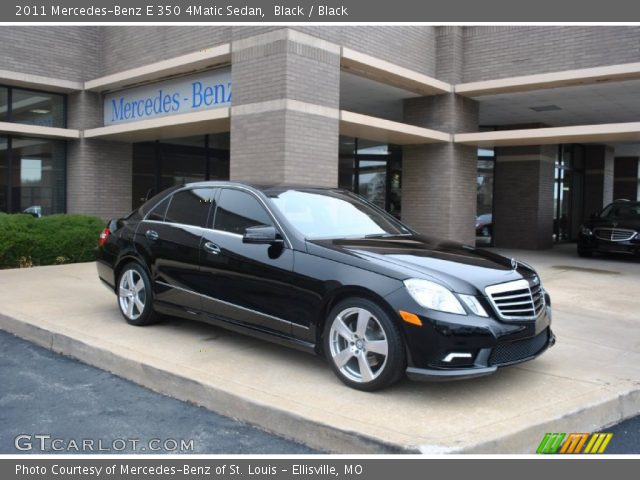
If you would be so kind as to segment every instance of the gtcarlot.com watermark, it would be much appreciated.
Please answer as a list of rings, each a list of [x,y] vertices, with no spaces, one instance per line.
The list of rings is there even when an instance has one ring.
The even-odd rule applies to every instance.
[[[109,440],[84,438],[79,439],[67,438],[58,438],[48,434],[20,434],[15,437],[14,444],[16,450],[27,452],[59,452],[80,453],[103,452],[107,453],[128,452],[146,452],[181,453],[194,451],[194,440],[168,438],[164,439],[155,438],[142,440],[138,438],[118,438]]]

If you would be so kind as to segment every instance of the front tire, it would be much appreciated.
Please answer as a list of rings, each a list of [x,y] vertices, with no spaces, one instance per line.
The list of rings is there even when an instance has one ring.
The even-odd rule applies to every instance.
[[[149,277],[145,269],[140,265],[136,263],[128,263],[122,270],[118,278],[117,287],[118,305],[121,313],[127,322],[132,325],[139,326],[149,325],[155,323],[159,320],[157,314],[153,309],[153,294]]]
[[[372,301],[360,298],[351,298],[341,302],[332,309],[326,322],[323,341],[325,354],[334,372],[343,383],[358,390],[371,391],[386,388],[399,380],[405,371],[406,361],[404,343],[398,328],[386,312]]]

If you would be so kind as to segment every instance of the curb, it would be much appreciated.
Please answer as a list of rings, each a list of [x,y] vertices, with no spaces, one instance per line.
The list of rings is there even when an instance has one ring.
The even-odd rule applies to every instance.
[[[458,453],[483,454],[531,452],[535,446],[531,443],[540,439],[548,432],[567,431],[585,431],[585,425],[589,426],[591,431],[601,430],[640,413],[640,387],[629,390],[614,398],[577,409],[545,422],[490,441],[454,448],[438,445],[401,445],[383,441],[354,431],[344,430],[314,421],[271,405],[255,402],[212,385],[202,383],[191,379],[83,342],[63,333],[54,332],[15,318],[0,314],[0,329],[55,352],[67,356],[109,372],[162,394],[198,405],[220,414],[248,423],[274,434],[293,440],[324,452],[347,454],[428,454]]]

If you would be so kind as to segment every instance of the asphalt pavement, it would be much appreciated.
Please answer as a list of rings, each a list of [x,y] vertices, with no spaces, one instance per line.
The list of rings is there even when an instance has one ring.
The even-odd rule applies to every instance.
[[[316,452],[308,447],[268,433],[238,421],[218,415],[200,407],[159,394],[102,370],[52,352],[0,330],[0,454],[82,453],[93,454],[99,453],[226,454],[307,454]]]

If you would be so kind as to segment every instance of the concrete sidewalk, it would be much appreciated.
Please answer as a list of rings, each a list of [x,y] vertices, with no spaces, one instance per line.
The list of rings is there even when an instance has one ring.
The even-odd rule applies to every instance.
[[[141,329],[127,325],[118,313],[115,296],[98,282],[94,264],[87,264],[0,271],[0,328],[177,398],[194,402],[217,412],[249,422],[322,450],[343,453],[390,452],[416,452],[533,453],[545,432],[596,431],[640,412],[640,262],[614,259],[579,259],[565,247],[548,252],[503,252],[535,265],[552,297],[557,345],[537,360],[498,371],[495,375],[468,381],[448,383],[416,383],[405,381],[385,392],[365,393],[349,389],[339,382],[322,359],[206,325],[176,320]]]

